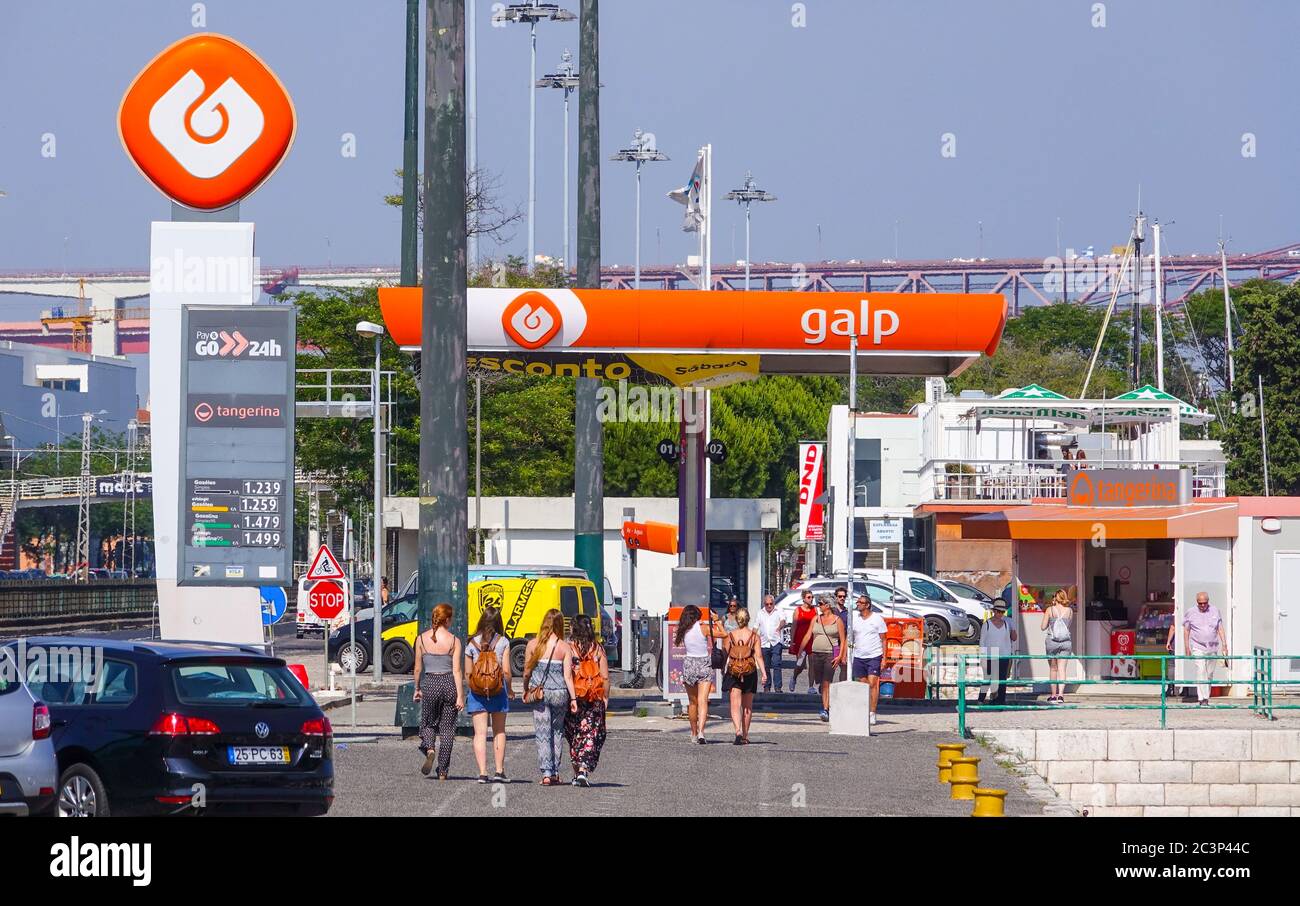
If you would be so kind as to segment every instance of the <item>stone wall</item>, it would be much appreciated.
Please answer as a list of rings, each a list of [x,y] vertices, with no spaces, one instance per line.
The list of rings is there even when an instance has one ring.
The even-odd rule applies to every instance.
[[[1090,816],[1179,817],[1218,816],[1300,816],[1300,730],[1266,729],[986,729],[976,734],[998,747],[1015,752],[1064,799]]]

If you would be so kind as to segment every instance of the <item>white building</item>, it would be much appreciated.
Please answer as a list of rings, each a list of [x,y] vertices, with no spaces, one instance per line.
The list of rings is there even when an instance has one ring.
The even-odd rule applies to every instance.
[[[574,557],[574,502],[572,497],[483,497],[482,520],[484,535],[483,563],[572,565]],[[743,605],[755,607],[769,588],[765,568],[768,537],[780,527],[781,500],[712,498],[706,500],[707,556],[712,576],[730,578]],[[623,595],[622,556],[625,547],[621,533],[625,508],[635,509],[635,521],[678,522],[678,501],[674,498],[604,498],[604,560],[606,575],[614,596]],[[384,524],[397,532],[396,569],[399,589],[418,564],[418,499],[411,497],[385,497]],[[668,612],[672,568],[678,564],[675,556],[642,551],[637,556],[635,602],[653,616]],[[470,499],[469,522],[471,537],[475,531],[475,501]]]

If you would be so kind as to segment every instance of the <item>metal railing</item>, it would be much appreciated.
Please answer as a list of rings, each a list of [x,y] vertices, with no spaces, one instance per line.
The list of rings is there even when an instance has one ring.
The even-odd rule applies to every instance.
[[[931,492],[933,500],[980,501],[1025,501],[1035,498],[1066,499],[1071,474],[1079,468],[1075,464],[1069,472],[1061,470],[1066,463],[1053,460],[975,460],[951,459],[930,461],[921,469],[921,487]],[[1207,461],[1178,462],[1174,461],[1099,459],[1086,461],[1085,469],[1186,469],[1191,471],[1192,497],[1223,497],[1227,489],[1223,462]]]
[[[157,596],[155,580],[100,580],[89,583],[49,580],[33,582],[17,582],[0,584],[0,622],[17,621],[48,621],[57,619],[82,620],[147,616],[152,613]]]
[[[320,417],[369,418],[373,412],[373,369],[355,369],[328,368],[324,369],[296,369],[295,401],[299,416]],[[395,390],[393,386],[395,371],[380,371],[380,404],[383,408],[385,424],[391,426]]]
[[[956,654],[957,682],[941,682],[940,669],[954,662],[940,663],[937,649],[927,648],[923,666],[927,699],[938,700],[942,688],[955,688],[958,731],[964,738],[968,736],[968,714],[972,712],[994,712],[1076,710],[1159,710],[1161,729],[1167,728],[1168,711],[1204,707],[1168,700],[1171,686],[1250,686],[1250,695],[1210,704],[1206,707],[1222,710],[1247,710],[1267,720],[1275,720],[1274,711],[1300,709],[1300,699],[1281,704],[1276,703],[1274,693],[1278,687],[1288,687],[1300,694],[1300,680],[1279,680],[1274,677],[1273,664],[1275,660],[1292,660],[1296,657],[1274,655],[1271,649],[1256,646],[1250,655],[1207,656],[1199,655],[1141,654],[1125,657],[1137,661],[1160,661],[1160,676],[1151,678],[1065,678],[1054,681],[1049,678],[1034,678],[995,680],[985,677],[971,678],[969,667],[986,663],[990,659],[982,655]],[[1008,690],[1054,685],[1062,686],[1107,685],[1130,689],[1141,686],[1159,686],[1159,702],[1145,703],[1093,701],[1051,704],[1034,699],[992,704],[967,702],[967,690],[973,688],[984,690],[1000,687]],[[1250,661],[1251,667],[1249,679],[1213,676],[1202,683],[1195,677],[1178,678],[1170,668],[1178,662],[1203,662],[1208,661]],[[1018,654],[1001,657],[1012,662],[1012,673],[1016,663],[1049,660],[1114,660],[1114,655],[1072,655],[1067,658]]]

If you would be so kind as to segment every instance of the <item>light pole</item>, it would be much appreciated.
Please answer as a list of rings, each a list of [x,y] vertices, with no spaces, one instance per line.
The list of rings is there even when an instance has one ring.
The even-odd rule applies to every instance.
[[[610,158],[614,161],[627,161],[635,163],[636,181],[635,226],[635,244],[634,289],[640,289],[640,283],[641,169],[644,163],[654,161],[665,161],[670,159],[656,148],[654,135],[637,129],[634,134],[634,140],[632,146],[620,150]]]
[[[579,74],[573,69],[571,52],[567,49],[562,53],[562,67],[559,72],[547,74],[535,82],[537,88],[554,88],[563,90],[563,258],[565,274],[572,265],[569,248],[570,225],[569,204],[569,95],[579,87]]]
[[[527,23],[530,27],[529,116],[529,177],[527,223],[527,267],[530,272],[535,264],[536,140],[536,26],[539,21],[572,21],[577,18],[574,14],[551,3],[543,3],[534,2],[512,4],[493,14],[493,23]]]
[[[751,203],[756,202],[768,202],[777,200],[775,195],[757,187],[751,173],[747,171],[744,182],[741,188],[730,191],[723,197],[727,200],[733,200],[744,205],[745,215],[745,289],[750,290],[750,221]]]
[[[383,437],[382,416],[383,410],[380,398],[381,378],[381,343],[385,330],[382,325],[362,320],[355,326],[358,335],[373,337],[375,354],[371,393],[371,402],[373,418],[373,446],[374,524],[371,595],[373,616],[372,639],[372,656],[373,678],[377,685],[382,682],[382,644],[381,633],[383,604],[381,590],[384,555],[384,542],[382,510],[383,500]]]

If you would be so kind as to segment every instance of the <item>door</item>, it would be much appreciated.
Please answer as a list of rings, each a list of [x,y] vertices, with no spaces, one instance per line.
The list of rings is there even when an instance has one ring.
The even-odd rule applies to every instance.
[[[1300,552],[1276,552],[1274,556],[1274,574],[1275,618],[1273,650],[1275,654],[1289,656],[1274,663],[1275,679],[1300,680],[1300,597],[1297,597],[1296,589],[1300,588]]]
[[[1147,586],[1146,570],[1147,566],[1145,549],[1135,549],[1131,550],[1107,550],[1107,569],[1110,586],[1110,592],[1123,602],[1128,612],[1130,621],[1135,619],[1145,598]]]

